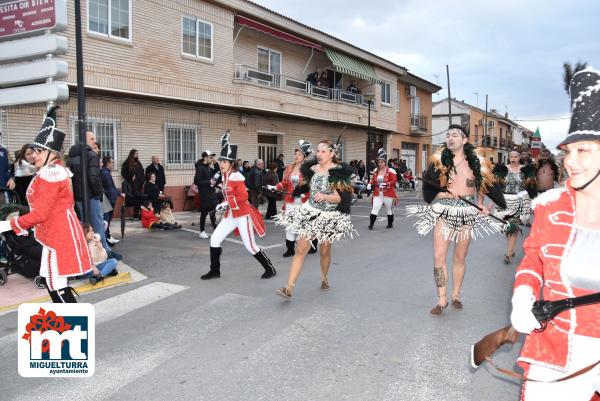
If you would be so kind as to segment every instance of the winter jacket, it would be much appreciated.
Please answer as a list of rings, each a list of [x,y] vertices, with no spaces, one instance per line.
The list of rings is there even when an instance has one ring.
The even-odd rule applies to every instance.
[[[145,178],[144,169],[141,163],[138,161],[135,162],[132,168],[130,169],[126,160],[122,165],[121,171],[121,175],[125,181],[130,182],[132,191],[136,195],[142,195]]]
[[[114,206],[119,195],[119,193],[116,187],[112,176],[111,171],[104,167],[100,171],[104,191],[110,203]]]
[[[145,173],[146,177],[149,173],[151,173],[155,174],[156,180],[156,186],[157,186],[159,190],[164,192],[164,190],[166,183],[166,179],[164,169],[164,168],[160,163],[157,168],[154,164],[151,164],[146,167]]]
[[[101,200],[104,192],[102,181],[100,174],[99,159],[97,153],[88,146],[86,144],[87,158],[88,194],[90,198]],[[69,157],[68,166],[74,176],[72,178],[74,197],[76,201],[83,201],[83,190],[81,156],[81,145],[75,145],[70,148],[68,156]]]

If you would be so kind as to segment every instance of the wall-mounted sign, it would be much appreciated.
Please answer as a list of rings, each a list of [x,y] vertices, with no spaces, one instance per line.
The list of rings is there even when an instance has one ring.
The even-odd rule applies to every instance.
[[[2,3],[0,3],[0,40],[37,34],[47,30],[54,32],[64,30],[67,26],[67,13],[66,0],[15,0]]]

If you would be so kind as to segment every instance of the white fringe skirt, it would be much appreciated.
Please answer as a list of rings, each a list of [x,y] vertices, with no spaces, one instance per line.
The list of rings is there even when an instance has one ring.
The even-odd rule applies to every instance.
[[[283,212],[274,217],[275,224],[282,226],[292,231],[296,234],[309,240],[317,239],[320,244],[326,242],[330,243],[345,238],[353,238],[357,232],[352,224],[350,215],[336,211],[322,211],[311,206],[307,202],[300,206]]]
[[[507,207],[506,209],[497,209],[494,213],[494,215],[502,219],[510,219],[524,224],[528,220],[531,215],[531,200],[526,191],[524,191],[517,194],[503,194],[506,201]]]
[[[419,220],[413,225],[416,228],[418,233],[425,236],[434,228],[438,221],[442,221],[442,228],[441,232],[444,238],[455,242],[459,242],[468,239],[476,239],[485,235],[497,234],[502,232],[504,225],[481,213],[474,207],[458,199],[442,199],[430,205],[410,205],[406,207],[407,217],[415,217]]]

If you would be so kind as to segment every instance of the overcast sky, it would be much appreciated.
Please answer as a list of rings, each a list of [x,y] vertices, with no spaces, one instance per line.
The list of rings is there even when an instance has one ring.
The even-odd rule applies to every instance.
[[[374,0],[368,1],[346,0],[252,0],[263,6],[371,52],[407,68],[412,73],[443,87],[439,94],[440,99],[446,97],[446,63],[450,66],[452,96],[476,106],[479,92],[479,107],[485,108],[485,94],[489,95],[489,108],[496,108],[501,114],[508,110],[509,118],[534,121],[516,121],[533,130],[539,125],[543,140],[547,146],[553,146],[562,139],[568,128],[569,100],[562,83],[563,62],[586,61],[600,70],[600,1],[524,0],[483,1],[479,0]]]

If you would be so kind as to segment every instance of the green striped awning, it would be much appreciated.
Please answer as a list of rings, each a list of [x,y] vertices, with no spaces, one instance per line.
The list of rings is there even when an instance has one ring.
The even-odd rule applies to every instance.
[[[383,83],[377,76],[372,65],[366,62],[338,52],[328,48],[324,48],[325,52],[328,58],[332,61],[334,69],[338,72],[351,75],[355,77],[375,83]]]

